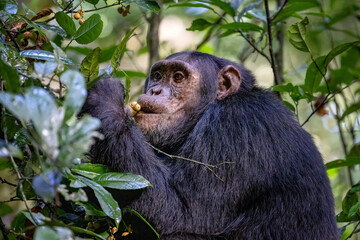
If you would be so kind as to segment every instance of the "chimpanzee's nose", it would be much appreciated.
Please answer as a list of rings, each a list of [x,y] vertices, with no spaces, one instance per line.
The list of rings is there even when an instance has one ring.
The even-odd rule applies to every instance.
[[[151,89],[150,90],[150,95],[160,95],[162,93],[162,89],[160,88],[153,88]]]

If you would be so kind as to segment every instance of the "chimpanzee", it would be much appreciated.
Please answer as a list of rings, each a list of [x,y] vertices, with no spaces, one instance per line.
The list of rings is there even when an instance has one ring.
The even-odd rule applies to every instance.
[[[161,235],[161,239],[286,239],[297,239],[301,240],[316,239],[337,239],[337,233],[332,192],[322,159],[310,136],[296,121],[293,113],[285,107],[273,93],[255,86],[252,74],[245,68],[231,61],[200,52],[180,52],[172,55],[154,64],[145,83],[145,89],[138,101],[142,109],[133,118],[124,107],[124,88],[118,80],[110,78],[100,80],[89,92],[83,111],[101,120],[101,132],[104,136],[103,140],[98,140],[91,150],[91,155],[95,162],[105,164],[120,172],[130,172],[142,175],[150,181],[153,186],[145,190],[140,197],[131,204],[131,208],[135,209],[153,225]],[[138,239],[148,239],[147,236],[138,236]]]

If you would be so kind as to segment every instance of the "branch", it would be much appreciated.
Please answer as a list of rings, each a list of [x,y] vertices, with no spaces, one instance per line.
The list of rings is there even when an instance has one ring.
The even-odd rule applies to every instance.
[[[248,39],[240,29],[238,30],[237,30],[241,35],[248,43],[249,44],[253,47],[252,48],[265,58],[270,64],[271,62],[271,61],[269,57],[262,51],[256,47],[256,45]]]
[[[172,159],[180,159],[194,163],[205,166],[208,170],[212,172],[215,176],[216,177],[223,182],[224,180],[219,177],[215,172],[214,170],[218,168],[220,166],[226,164],[233,164],[233,162],[223,162],[213,165],[205,163],[195,160],[179,156],[169,154],[155,147],[150,144],[149,143],[150,147],[151,147],[158,152],[165,155],[166,156],[171,158]]]
[[[0,181],[1,183],[11,185],[9,186],[17,187],[17,185],[9,182],[5,179],[4,180],[1,176],[0,179]]]
[[[0,227],[2,234],[2,235],[4,239],[5,240],[9,240],[8,236],[7,236],[10,232],[5,226],[5,225],[0,217]]]
[[[279,9],[270,19],[272,22],[274,20],[283,9],[287,3],[288,1],[289,0],[285,0],[282,5],[281,5]]]
[[[267,27],[269,43],[269,50],[271,61],[270,61],[272,69],[273,69],[274,81],[277,86],[279,84],[279,82],[276,65],[275,64],[274,54],[273,51],[272,38],[271,21],[271,19],[269,11],[268,0],[265,0],[264,2],[265,4],[265,8],[267,20]]]

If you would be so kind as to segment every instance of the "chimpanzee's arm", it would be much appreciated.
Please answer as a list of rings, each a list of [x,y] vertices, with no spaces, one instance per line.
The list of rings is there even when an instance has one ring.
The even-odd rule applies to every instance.
[[[124,88],[118,79],[102,79],[89,90],[87,99],[82,110],[82,114],[89,114],[101,120],[101,127],[98,131],[104,136],[104,140],[98,140],[93,146],[91,150],[91,156],[95,162],[107,165],[119,172],[129,172],[144,176],[154,186],[145,190],[141,197],[132,206],[148,220],[153,223],[156,229],[172,229],[177,225],[177,221],[183,217],[181,202],[173,188],[168,184],[169,170],[155,154],[134,122],[124,110]]]

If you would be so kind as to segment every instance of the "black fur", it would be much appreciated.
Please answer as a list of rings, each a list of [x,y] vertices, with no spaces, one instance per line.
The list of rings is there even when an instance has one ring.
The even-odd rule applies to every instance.
[[[154,152],[134,122],[124,111],[124,88],[117,79],[103,79],[90,90],[83,112],[88,113],[102,121],[101,131],[105,138],[94,145],[91,152],[93,158],[96,162],[108,165],[117,171],[134,173],[142,175],[152,183],[154,187],[146,189],[139,199],[130,204],[157,228],[163,239],[290,239],[321,239],[328,240],[337,239],[337,232],[332,193],[322,158],[315,146],[310,135],[296,121],[293,114],[271,93],[254,86],[254,81],[250,72],[235,63],[206,54],[195,52],[182,52],[167,58],[182,57],[198,67],[202,74],[205,88],[203,95],[209,94],[216,90],[216,79],[218,71],[225,66],[231,64],[237,67],[241,73],[242,83],[238,93],[231,95],[220,101],[208,100],[195,116],[191,127],[177,139],[176,148],[164,147],[168,153],[214,165],[226,162],[232,162],[218,166],[214,173],[202,165],[179,159],[171,159]],[[148,239],[147,236],[136,236],[140,239]]]

